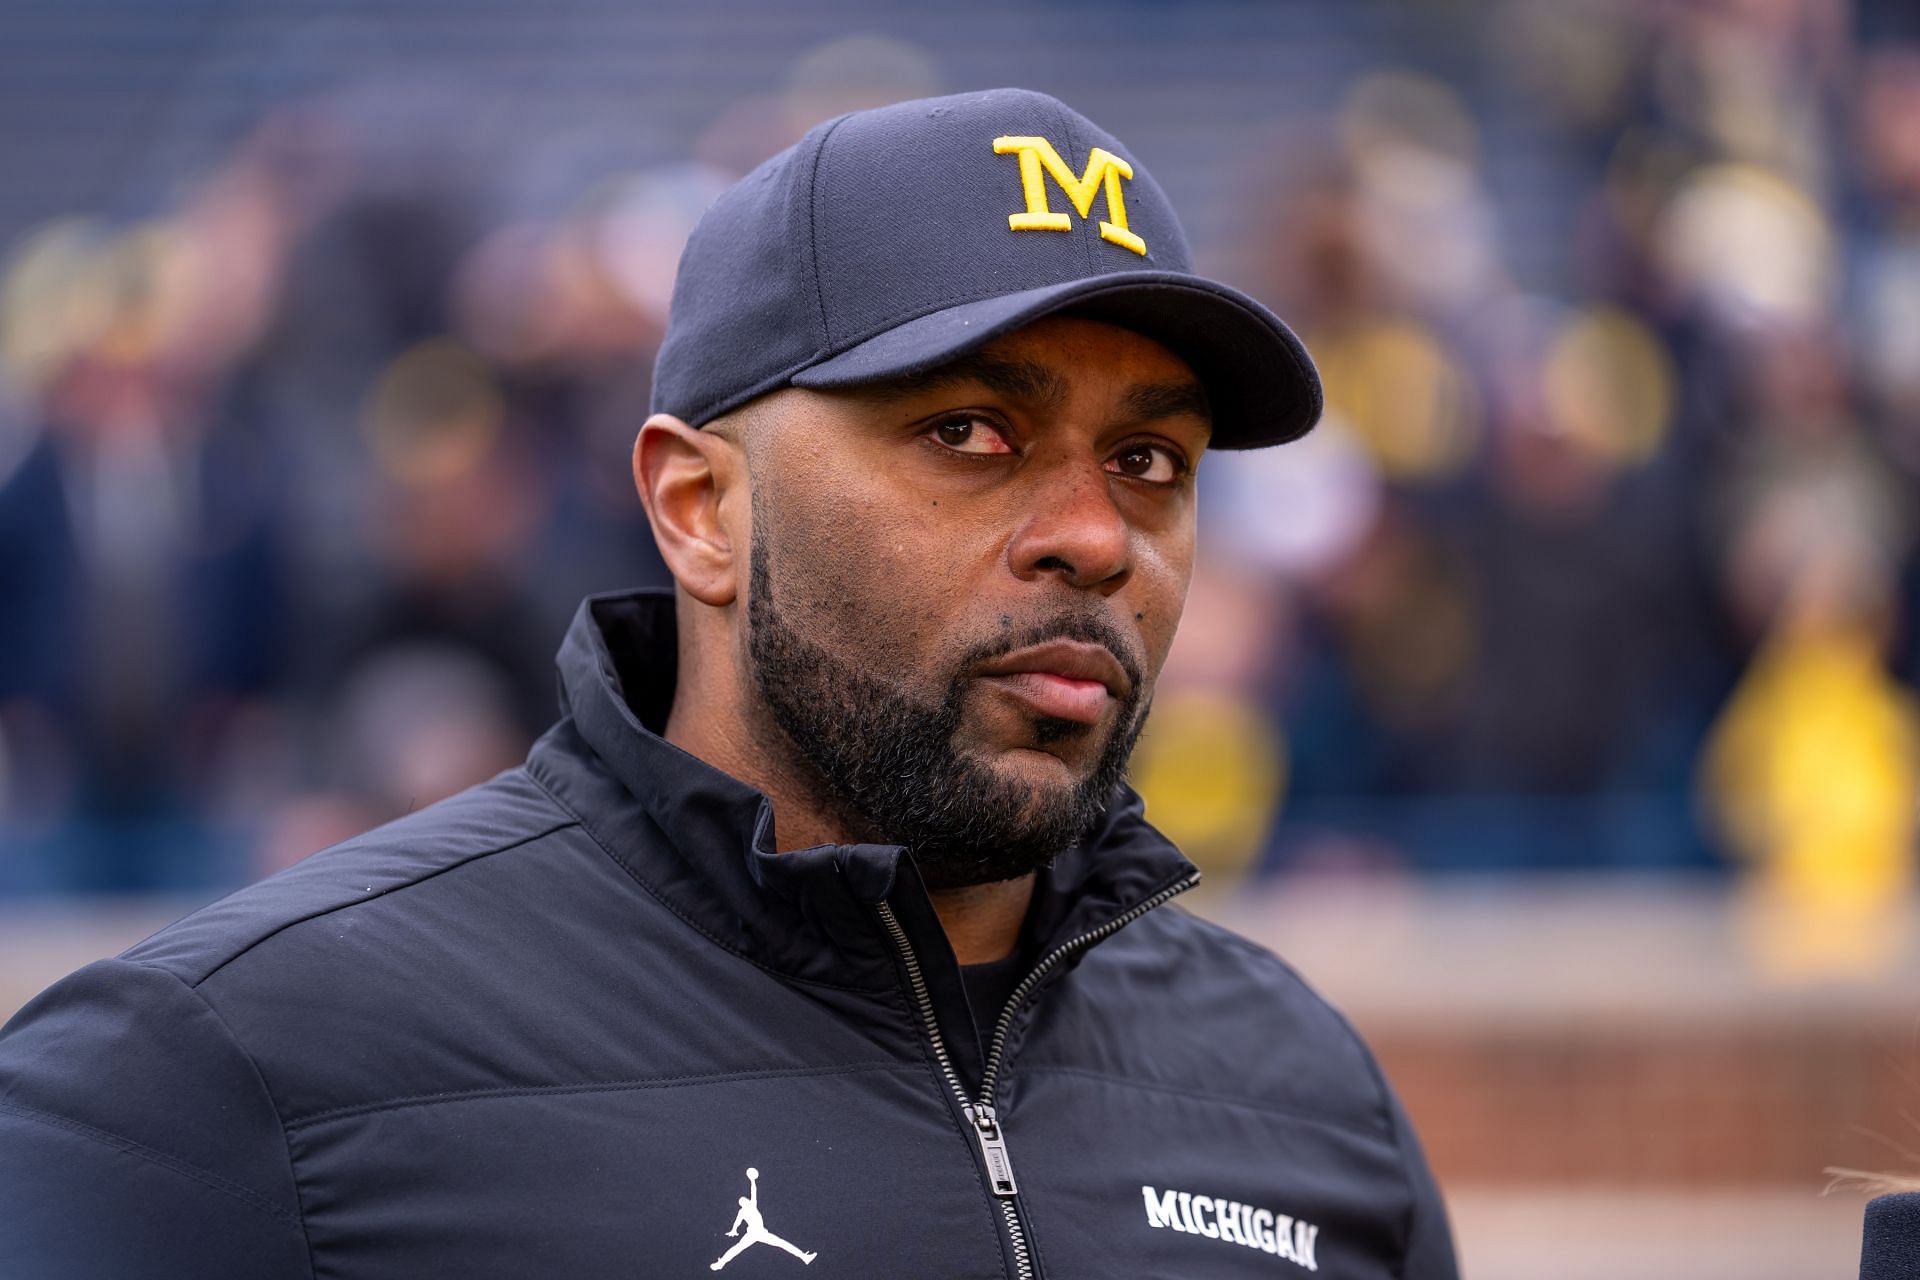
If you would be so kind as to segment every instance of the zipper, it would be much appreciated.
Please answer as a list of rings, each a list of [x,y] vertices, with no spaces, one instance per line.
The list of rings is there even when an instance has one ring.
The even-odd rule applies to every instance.
[[[954,1068],[935,1017],[932,1002],[915,951],[889,903],[881,900],[875,908],[901,959],[907,976],[909,991],[933,1049],[937,1065],[971,1129],[989,1179],[989,1186],[1001,1211],[1015,1261],[1017,1280],[1034,1280],[1035,1273],[1026,1236],[1017,1208],[1018,1191],[1005,1137],[992,1104],[1013,1017],[1047,973],[1073,954],[1103,939],[1200,882],[1197,870],[1189,877],[1163,889],[1099,927],[1059,945],[1045,955],[1011,993],[995,1025],[982,1074],[982,1084],[978,1099],[969,1096]]]

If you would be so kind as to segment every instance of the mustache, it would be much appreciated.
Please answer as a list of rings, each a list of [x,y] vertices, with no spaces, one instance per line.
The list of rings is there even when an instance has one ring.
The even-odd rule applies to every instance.
[[[1107,618],[1096,614],[1066,613],[1009,628],[993,638],[967,650],[956,666],[956,671],[967,672],[1014,651],[1057,640],[1065,640],[1099,645],[1113,656],[1127,676],[1134,698],[1138,697],[1143,687],[1144,658],[1125,634]]]

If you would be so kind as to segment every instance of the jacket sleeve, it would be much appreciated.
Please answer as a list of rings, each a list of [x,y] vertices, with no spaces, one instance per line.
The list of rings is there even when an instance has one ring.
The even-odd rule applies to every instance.
[[[1413,1205],[1407,1245],[1400,1274],[1406,1280],[1458,1280],[1458,1265],[1445,1205],[1411,1124],[1391,1086],[1386,1086],[1391,1118],[1411,1189]]]
[[[110,959],[84,968],[37,997],[0,1031],[0,1276],[32,1280],[206,1276],[308,1279],[312,1272],[285,1136],[262,1075],[212,1008],[171,972],[138,963]]]

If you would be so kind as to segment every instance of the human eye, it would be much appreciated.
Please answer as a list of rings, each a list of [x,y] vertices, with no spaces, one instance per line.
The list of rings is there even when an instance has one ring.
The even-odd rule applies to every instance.
[[[1105,464],[1105,469],[1112,473],[1158,485],[1171,485],[1189,473],[1190,466],[1185,457],[1170,446],[1148,442],[1137,442],[1121,447]]]
[[[1015,451],[1003,432],[988,419],[978,414],[955,414],[941,418],[930,425],[923,435],[952,452],[971,455],[1009,454]]]

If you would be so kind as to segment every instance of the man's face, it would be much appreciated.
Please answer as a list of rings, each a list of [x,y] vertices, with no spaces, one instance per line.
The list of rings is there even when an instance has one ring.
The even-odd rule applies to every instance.
[[[761,402],[748,438],[754,532],[744,659],[758,695],[759,731],[770,730],[856,838],[907,845],[935,889],[1026,875],[1075,841],[1104,808],[1122,774],[1177,624],[1191,571],[1195,521],[1194,469],[1210,432],[1205,397],[1190,367],[1154,340],[1093,320],[1051,316],[930,374],[849,392],[781,391]]]

